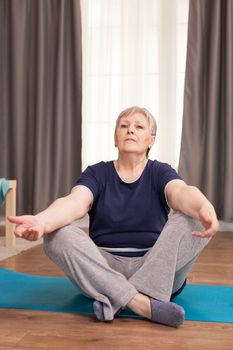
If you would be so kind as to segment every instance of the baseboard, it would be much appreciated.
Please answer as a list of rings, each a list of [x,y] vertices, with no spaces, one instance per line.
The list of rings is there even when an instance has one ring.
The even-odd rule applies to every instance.
[[[226,231],[233,231],[233,223],[229,222],[219,221],[220,226],[219,231],[223,232]]]

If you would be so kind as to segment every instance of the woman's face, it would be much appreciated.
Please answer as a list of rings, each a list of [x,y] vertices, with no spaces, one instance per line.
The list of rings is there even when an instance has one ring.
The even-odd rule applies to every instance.
[[[140,155],[146,153],[147,149],[152,146],[155,140],[155,136],[151,136],[151,129],[149,123],[147,119],[143,114],[139,113],[135,113],[130,115],[126,117],[123,116],[120,120],[116,128],[115,137],[115,143],[120,153],[134,153]]]

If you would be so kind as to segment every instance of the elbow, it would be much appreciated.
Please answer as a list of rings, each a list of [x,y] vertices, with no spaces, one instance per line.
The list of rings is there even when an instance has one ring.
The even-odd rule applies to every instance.
[[[183,208],[184,204],[187,200],[187,195],[191,194],[195,188],[195,191],[197,188],[193,186],[190,186],[186,184],[183,185],[178,187],[173,190],[170,197],[170,201],[169,202],[172,209],[176,211],[183,211]]]

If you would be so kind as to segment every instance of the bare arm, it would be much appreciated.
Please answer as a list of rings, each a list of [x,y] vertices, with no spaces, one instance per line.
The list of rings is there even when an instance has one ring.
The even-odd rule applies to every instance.
[[[183,212],[185,214],[199,220],[204,228],[202,232],[193,232],[193,235],[201,237],[211,237],[218,231],[219,225],[215,211],[213,206],[199,189],[193,186],[189,186],[184,182],[180,180],[170,182],[166,187],[166,193],[169,204],[172,209]]]
[[[89,210],[93,200],[93,196],[91,192],[87,187],[83,186],[77,186],[72,190],[70,194],[65,197],[60,198],[54,201],[48,208],[41,212],[35,215],[12,216],[8,217],[9,221],[18,225],[15,231],[16,236],[24,238],[30,240],[36,240],[40,238],[44,235],[54,231],[59,228],[69,224],[76,220],[81,218],[86,215]]]
[[[89,210],[93,200],[93,196],[91,192],[87,187],[83,186],[77,186],[72,190],[70,194],[65,197],[60,198],[56,200],[45,210],[37,214],[35,217],[39,220],[44,223],[45,227],[45,233],[49,233],[53,231],[85,216]]]

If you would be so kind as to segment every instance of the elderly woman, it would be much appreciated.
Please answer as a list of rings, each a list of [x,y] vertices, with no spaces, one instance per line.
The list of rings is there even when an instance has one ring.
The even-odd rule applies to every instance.
[[[118,149],[118,158],[114,161],[102,162],[88,167],[80,176],[70,194],[53,202],[47,209],[34,216],[27,215],[15,217],[8,217],[10,221],[17,224],[15,235],[32,241],[44,236],[44,248],[46,253],[64,272],[73,283],[86,295],[95,300],[93,306],[96,317],[102,321],[111,321],[116,313],[127,306],[137,314],[147,318],[154,322],[176,327],[182,324],[184,319],[184,309],[170,300],[184,288],[187,276],[195,260],[218,228],[218,222],[213,206],[197,188],[186,184],[171,166],[165,163],[148,159],[148,153],[155,141],[156,123],[150,112],[143,108],[132,107],[123,111],[116,120],[115,137],[115,144]],[[89,235],[80,229],[75,221],[85,216],[88,212],[90,219]],[[168,218],[170,207],[174,212]]]

